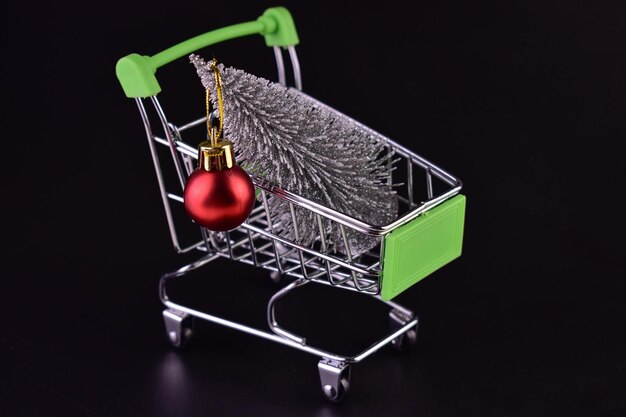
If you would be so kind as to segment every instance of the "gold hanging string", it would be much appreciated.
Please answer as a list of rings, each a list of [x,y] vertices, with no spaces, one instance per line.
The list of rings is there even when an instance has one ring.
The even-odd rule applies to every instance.
[[[223,87],[221,75],[218,68],[216,59],[215,58],[210,62],[210,67],[214,73],[216,86],[217,97],[219,117],[219,126],[216,133],[210,119],[211,108],[210,97],[210,89],[206,88],[206,94],[205,99],[206,103],[206,118],[207,130],[213,146],[215,146],[223,131],[224,108],[223,101]]]
[[[206,120],[207,132],[212,146],[215,146],[215,141],[213,133],[213,128],[211,123],[210,112],[211,114],[210,103],[210,89],[208,88],[207,87],[205,96],[206,106]]]
[[[218,103],[219,119],[220,120],[217,135],[217,139],[221,136],[223,129],[224,112],[223,95],[223,87],[221,75],[217,66],[217,62],[214,58],[211,65],[214,73],[216,83],[217,99]]]

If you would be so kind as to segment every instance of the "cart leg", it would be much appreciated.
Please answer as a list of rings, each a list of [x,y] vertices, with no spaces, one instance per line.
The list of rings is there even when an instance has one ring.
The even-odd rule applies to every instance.
[[[324,358],[318,363],[318,367],[322,390],[326,398],[330,401],[336,403],[340,402],[348,393],[350,389],[350,366],[342,362],[339,362]]]
[[[186,345],[192,336],[193,332],[193,317],[186,313],[172,309],[165,309],[163,312],[163,316],[166,332],[168,339],[173,346],[178,348],[183,347]]]
[[[392,340],[392,344],[398,351],[403,352],[408,350],[415,345],[417,338],[418,323],[415,327],[408,330],[396,338]],[[417,318],[412,315],[398,309],[394,309],[389,312],[389,323],[391,332],[398,330],[412,320]]]

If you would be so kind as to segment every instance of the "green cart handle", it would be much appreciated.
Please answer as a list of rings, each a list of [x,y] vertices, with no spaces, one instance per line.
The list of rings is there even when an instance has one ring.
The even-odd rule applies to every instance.
[[[255,34],[263,35],[267,46],[277,46],[284,47],[297,45],[299,40],[293,19],[289,11],[283,7],[268,8],[257,20],[233,25],[211,31],[187,40],[169,48],[152,56],[141,55],[134,53],[121,58],[116,64],[116,74],[126,96],[130,98],[147,97],[157,95],[162,90],[155,75],[157,69],[175,60],[207,46],[228,40]]]

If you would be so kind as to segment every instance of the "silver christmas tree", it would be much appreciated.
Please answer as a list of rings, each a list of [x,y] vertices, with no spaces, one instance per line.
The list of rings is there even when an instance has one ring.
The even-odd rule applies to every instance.
[[[377,134],[351,119],[338,113],[300,92],[252,75],[240,70],[219,64],[223,87],[224,117],[224,136],[234,143],[240,165],[284,189],[373,225],[384,225],[396,218],[398,209],[397,195],[388,183],[390,158]],[[319,228],[314,213],[296,206],[297,240],[289,203],[271,194],[268,203],[275,233],[307,246],[312,245],[319,234]],[[345,229],[351,254],[355,256],[374,247],[380,239]],[[195,66],[205,88],[216,91],[214,74],[210,63],[195,55],[191,55],[190,60]],[[344,241],[339,226],[334,223],[324,225],[330,249],[346,253]],[[215,106],[216,94],[210,94]]]

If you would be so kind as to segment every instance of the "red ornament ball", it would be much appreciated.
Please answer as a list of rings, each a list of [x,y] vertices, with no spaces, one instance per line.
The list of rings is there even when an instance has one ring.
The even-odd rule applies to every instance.
[[[250,214],[254,206],[255,198],[255,190],[251,179],[245,170],[234,164],[230,169],[208,171],[200,168],[193,171],[187,181],[184,192],[184,206],[189,216],[198,224],[212,231],[226,231],[234,229],[243,223]]]

